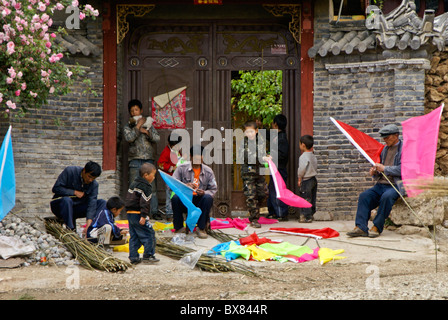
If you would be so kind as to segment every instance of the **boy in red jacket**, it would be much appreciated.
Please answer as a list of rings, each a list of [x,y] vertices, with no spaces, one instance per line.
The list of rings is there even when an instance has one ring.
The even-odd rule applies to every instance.
[[[178,150],[178,145],[181,141],[182,137],[172,132],[168,139],[168,143],[164,149],[161,153],[159,159],[157,163],[159,169],[168,174],[172,175],[176,168],[178,163],[181,159],[181,155]],[[171,203],[171,191],[167,185],[166,188],[166,219],[172,219],[173,213]]]

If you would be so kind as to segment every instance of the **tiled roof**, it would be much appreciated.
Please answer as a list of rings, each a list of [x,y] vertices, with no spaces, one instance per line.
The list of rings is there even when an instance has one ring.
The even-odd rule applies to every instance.
[[[387,50],[394,49],[404,50],[408,48],[412,50],[417,50],[424,45],[434,45],[440,52],[444,49],[448,39],[448,12],[435,17],[434,10],[426,10],[422,19],[417,15],[414,1],[410,0],[404,0],[396,9],[385,15],[382,12],[377,6],[371,5],[366,9],[367,17],[365,21],[365,29],[349,31],[345,28],[344,31],[332,30],[329,36],[313,46],[308,52],[309,57],[313,58],[318,55],[322,57],[329,55],[333,55],[357,53],[364,53],[367,49],[379,46]]]
[[[91,56],[89,55],[98,56],[101,52],[100,48],[91,42],[84,36],[76,33],[66,34],[60,35],[59,33],[55,39],[55,41],[58,43],[66,50],[73,54],[81,53],[85,56]]]

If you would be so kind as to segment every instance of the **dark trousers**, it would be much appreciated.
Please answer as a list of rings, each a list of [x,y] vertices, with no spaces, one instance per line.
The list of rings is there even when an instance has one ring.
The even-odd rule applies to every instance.
[[[144,225],[139,224],[141,214],[127,214],[127,218],[128,220],[130,237],[129,242],[129,258],[131,262],[139,260],[139,255],[138,251],[143,244],[144,249],[143,256],[144,259],[154,255],[155,253],[156,242],[154,230],[147,219]]]
[[[385,221],[389,215],[394,204],[399,196],[395,189],[389,184],[383,184],[377,183],[371,188],[361,193],[358,200],[358,206],[355,221],[356,226],[368,233],[368,222],[370,218],[372,210],[378,207],[376,216],[373,221],[373,223],[377,228],[380,233],[383,231]]]
[[[213,197],[206,194],[202,196],[193,196],[193,204],[197,207],[201,209],[202,213],[197,223],[197,227],[202,230],[205,230],[207,224],[210,220],[210,211],[213,204]],[[187,209],[177,195],[174,195],[171,200],[172,207],[173,213],[173,226],[175,230],[180,230],[183,226],[184,218],[183,214],[187,212]]]
[[[303,198],[310,203],[311,203],[312,207],[308,208],[300,208],[300,211],[303,216],[307,219],[311,219],[316,211],[317,184],[317,179],[313,176],[312,178],[305,180],[302,181],[300,189],[301,193],[301,197]]]
[[[272,177],[271,178],[268,187],[269,194],[268,197],[267,203],[269,214],[270,215],[274,215],[279,218],[286,217],[288,214],[288,205],[284,204],[282,201],[277,199],[277,195]],[[285,182],[286,183],[288,175],[287,172],[286,168],[278,168],[278,170],[281,176]]]
[[[63,219],[67,227],[72,230],[76,230],[76,219],[81,218],[85,218],[88,205],[87,201],[82,201],[81,199],[68,197],[63,197],[56,200],[51,201],[50,205],[52,213],[59,218]],[[97,203],[96,214],[102,210],[106,207],[106,201],[98,198]]]

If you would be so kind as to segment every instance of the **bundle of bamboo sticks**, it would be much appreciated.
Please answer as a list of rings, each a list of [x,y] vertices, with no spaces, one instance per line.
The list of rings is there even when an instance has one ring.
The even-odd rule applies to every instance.
[[[249,267],[234,261],[226,261],[225,259],[221,259],[217,257],[211,256],[202,253],[196,265],[200,270],[211,272],[236,272],[244,275],[253,276],[258,276],[256,272],[251,268]],[[179,260],[185,255],[189,253],[196,251],[188,247],[177,245],[171,242],[167,239],[158,237],[157,239],[156,252],[174,259]]]
[[[46,230],[56,238],[60,240],[61,242],[84,267],[93,270],[98,270],[112,272],[126,271],[132,265],[113,256],[102,248],[91,243],[86,239],[82,239],[74,232],[53,221],[45,221]]]

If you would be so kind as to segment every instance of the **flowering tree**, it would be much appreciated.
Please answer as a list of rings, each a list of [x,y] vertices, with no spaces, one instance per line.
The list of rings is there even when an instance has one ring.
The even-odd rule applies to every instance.
[[[63,95],[68,93],[71,85],[77,76],[82,75],[82,69],[78,67],[69,67],[61,61],[64,55],[61,46],[54,41],[58,33],[66,32],[64,28],[60,28],[56,31],[50,31],[53,22],[52,17],[55,11],[64,10],[70,6],[78,12],[80,20],[89,17],[95,18],[99,13],[90,5],[79,6],[78,0],[62,0],[58,2],[47,0],[0,0],[0,60],[0,112],[7,116],[12,108],[25,113],[30,107],[37,108],[46,103],[49,96],[53,94]]]

